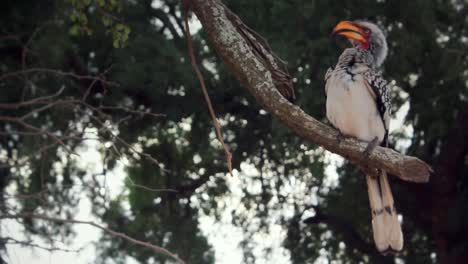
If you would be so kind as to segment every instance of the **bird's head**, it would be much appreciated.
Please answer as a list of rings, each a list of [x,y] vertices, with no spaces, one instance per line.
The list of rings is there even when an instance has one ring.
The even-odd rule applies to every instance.
[[[332,35],[340,35],[345,37],[350,40],[353,45],[361,48],[370,52],[374,60],[375,65],[378,67],[382,64],[385,59],[387,55],[388,49],[386,39],[384,34],[380,28],[376,25],[370,22],[361,20],[354,21],[343,21],[337,24],[333,30]]]

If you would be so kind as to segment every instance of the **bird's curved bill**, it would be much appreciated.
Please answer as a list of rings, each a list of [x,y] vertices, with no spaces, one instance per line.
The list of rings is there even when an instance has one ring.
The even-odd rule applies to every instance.
[[[363,44],[368,42],[366,35],[368,35],[364,32],[365,31],[355,24],[349,21],[342,21],[336,25],[332,32],[332,36],[340,35],[352,40],[354,40],[363,43]]]

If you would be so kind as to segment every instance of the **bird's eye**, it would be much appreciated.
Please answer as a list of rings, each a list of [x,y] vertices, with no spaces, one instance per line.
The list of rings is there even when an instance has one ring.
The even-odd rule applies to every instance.
[[[370,30],[368,28],[364,28],[364,32],[367,34],[370,34]]]

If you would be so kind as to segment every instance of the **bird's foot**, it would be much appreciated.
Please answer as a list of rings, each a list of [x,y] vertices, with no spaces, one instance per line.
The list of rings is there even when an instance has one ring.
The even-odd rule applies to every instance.
[[[375,137],[368,145],[364,151],[364,155],[367,157],[369,157],[377,146],[378,146],[379,142],[379,141],[378,137]]]
[[[336,138],[339,144],[346,139],[346,137],[339,129],[338,131],[338,136],[337,134]]]

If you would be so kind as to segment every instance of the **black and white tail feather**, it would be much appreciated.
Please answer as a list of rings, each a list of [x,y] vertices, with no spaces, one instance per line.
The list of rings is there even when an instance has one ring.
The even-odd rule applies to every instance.
[[[397,253],[403,249],[403,237],[401,227],[399,221],[387,175],[386,171],[380,171],[379,177],[374,177],[370,175],[366,175],[368,188],[369,198],[372,214],[372,225],[375,243],[378,250],[384,255]],[[370,70],[363,73],[363,77],[374,93],[377,109],[384,124],[385,130],[385,135],[381,145],[387,147],[388,145],[388,132],[390,120],[391,106],[391,102],[389,94],[389,87],[387,83],[380,73]]]

